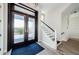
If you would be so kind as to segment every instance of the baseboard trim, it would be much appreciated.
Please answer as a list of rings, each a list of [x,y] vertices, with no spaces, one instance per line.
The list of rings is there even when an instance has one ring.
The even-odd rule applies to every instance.
[[[70,38],[68,39],[72,39],[78,41],[79,41],[79,38]]]

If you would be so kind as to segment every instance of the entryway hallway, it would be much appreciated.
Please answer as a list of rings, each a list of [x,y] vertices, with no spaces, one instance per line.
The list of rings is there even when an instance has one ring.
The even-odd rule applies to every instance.
[[[78,42],[77,40],[79,40],[79,39],[76,40],[73,40],[69,38],[74,38],[74,39],[79,38],[79,3],[5,3],[1,3],[0,6],[1,6],[0,9],[0,18],[1,16],[0,23],[0,53],[2,55],[18,55],[19,52],[21,56],[23,54],[27,55],[66,55],[66,54],[68,55],[73,54],[71,55],[75,54],[75,55],[79,54],[78,50],[79,52]],[[31,52],[32,53],[32,54],[29,53]],[[31,51],[29,52],[27,51]],[[33,47],[33,50],[32,49]],[[32,52],[33,51],[33,53]]]

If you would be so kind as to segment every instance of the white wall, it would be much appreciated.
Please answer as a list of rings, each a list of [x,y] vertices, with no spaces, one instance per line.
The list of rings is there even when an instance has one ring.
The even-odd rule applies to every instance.
[[[69,19],[70,15],[74,13],[74,11],[79,11],[79,6],[78,8],[79,4],[77,3],[73,3],[71,4],[65,8],[62,12],[62,16],[61,25],[61,32],[64,32],[64,35],[61,36],[62,40],[67,41],[70,36],[69,35],[69,30],[68,32],[69,24]]]
[[[79,12],[73,14],[71,14],[69,18],[69,37],[71,38],[75,38],[79,39]]]
[[[62,27],[62,13],[64,9],[66,9],[71,4],[63,3],[64,4],[60,3],[60,4],[51,4],[51,5],[49,4],[50,6],[52,6],[52,7],[49,7],[49,10],[47,6],[47,12],[46,9],[45,9],[45,11],[43,10],[45,15],[45,20],[43,20],[51,27],[55,30],[57,31],[57,38],[58,38],[58,40],[61,40],[61,32],[63,31],[61,30],[62,29],[61,27]],[[53,6],[53,5],[55,5]],[[45,6],[46,6],[46,5]],[[46,7],[45,8],[46,8]],[[44,9],[44,8],[43,9]]]
[[[4,5],[3,8],[4,6],[3,12],[4,10],[4,16],[3,14],[4,20],[4,33],[3,46],[3,53],[7,52],[7,26],[8,22],[7,24],[8,20],[7,22],[8,18],[8,11],[7,13],[8,9],[8,6],[7,8],[8,4],[6,3],[2,4]]]
[[[1,19],[0,26],[0,35],[1,33],[0,40],[0,50],[1,48],[0,54],[3,54],[3,36],[4,38],[3,29],[4,29],[3,26],[3,19],[4,21],[3,16],[3,4],[1,2],[0,7],[0,21]]]
[[[51,11],[47,13],[46,16],[45,22],[51,27],[55,30],[57,31],[57,38],[60,38],[60,35],[59,37],[60,33],[61,27],[60,29],[61,25],[61,16],[60,12],[55,11],[53,12]]]
[[[7,4],[3,4],[2,2],[0,10],[0,17],[1,21],[0,28],[1,37],[0,40],[0,47],[1,49],[0,54],[2,54],[7,51]]]
[[[0,16],[2,20],[1,24],[2,23],[0,28],[2,29],[1,33],[2,31],[2,37],[1,35],[2,38],[0,40],[0,46],[1,50],[0,54],[2,54],[6,52],[7,52],[7,4],[6,3],[4,4],[3,2],[1,8],[2,10],[0,14],[2,15]]]
[[[61,33],[65,32],[63,33],[65,34],[61,35],[61,41],[67,41],[68,39],[68,29],[69,21],[68,23],[69,19],[69,16],[67,15],[62,14],[61,25]]]

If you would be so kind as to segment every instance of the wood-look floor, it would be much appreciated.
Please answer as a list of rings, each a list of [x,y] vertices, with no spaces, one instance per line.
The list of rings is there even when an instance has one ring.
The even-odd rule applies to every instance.
[[[66,42],[62,42],[62,43],[58,48],[58,52],[63,55],[79,55],[79,41],[78,41],[74,39],[70,39]]]

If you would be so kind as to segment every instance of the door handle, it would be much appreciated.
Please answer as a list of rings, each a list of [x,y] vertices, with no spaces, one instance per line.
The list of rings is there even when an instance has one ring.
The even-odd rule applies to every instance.
[[[1,37],[1,33],[0,35]]]

